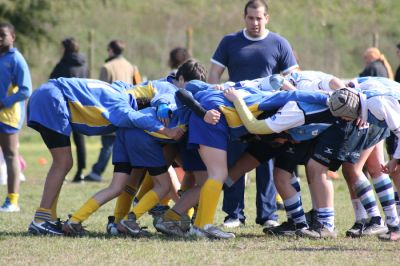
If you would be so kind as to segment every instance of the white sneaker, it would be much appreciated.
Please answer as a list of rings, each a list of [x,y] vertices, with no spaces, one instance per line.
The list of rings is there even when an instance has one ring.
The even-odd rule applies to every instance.
[[[222,223],[223,227],[228,228],[235,228],[239,227],[244,224],[238,219],[231,218],[227,219],[223,224]]]
[[[277,221],[273,220],[267,220],[267,222],[266,220],[262,226],[265,228],[271,228],[276,227],[280,225]]]
[[[0,208],[0,212],[18,212],[20,211],[20,207],[19,206],[15,204],[11,204],[11,203],[8,197],[7,197],[4,203]]]

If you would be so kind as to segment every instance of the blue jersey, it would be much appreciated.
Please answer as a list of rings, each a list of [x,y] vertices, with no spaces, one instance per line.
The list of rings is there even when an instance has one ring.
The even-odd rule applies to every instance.
[[[120,81],[110,84],[98,80],[71,78],[60,78],[55,80],[51,80],[37,89],[33,94],[28,105],[28,125],[31,126],[36,122],[52,130],[65,135],[69,135],[72,128],[77,132],[87,135],[96,135],[107,134],[114,131],[118,127],[135,127],[150,131],[157,131],[163,127],[161,123],[150,120],[146,115],[136,111],[137,107],[136,100],[134,96],[135,91],[133,85]],[[142,88],[138,88],[137,92],[143,92]]]
[[[253,87],[243,87],[237,90],[244,96],[243,98],[251,112],[257,117],[258,116],[265,111],[270,111],[275,110],[283,106],[290,101],[300,101],[322,105],[326,105],[326,103],[328,96],[322,93],[305,91],[292,91],[266,92]],[[186,89],[194,94],[194,98],[207,110],[215,109],[221,111],[225,118],[231,132],[229,133],[236,138],[248,133],[243,124],[233,104],[229,100],[225,98],[222,91],[215,90],[210,88],[212,85],[197,80],[189,82],[186,86]]]
[[[12,48],[7,52],[0,56],[0,102],[4,104],[4,108],[0,110],[0,122],[14,129],[20,129],[24,120],[25,114],[25,105],[24,100],[28,98],[32,91],[32,83],[27,63],[21,54],[16,48]]]
[[[243,80],[249,80],[267,76],[273,74],[278,74],[282,72],[285,74],[298,67],[298,66],[290,45],[287,40],[277,34],[269,31],[264,38],[254,39],[246,35],[244,30],[235,33],[226,35],[219,44],[211,60],[213,63],[228,68],[229,80],[235,82]]]

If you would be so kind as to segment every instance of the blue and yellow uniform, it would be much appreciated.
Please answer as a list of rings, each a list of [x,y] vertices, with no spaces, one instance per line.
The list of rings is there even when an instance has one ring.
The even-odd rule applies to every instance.
[[[16,48],[12,48],[7,52],[0,56],[0,102],[4,104],[4,108],[0,109],[0,132],[10,134],[15,133],[21,129],[25,114],[25,105],[24,101],[31,95],[32,89],[32,85],[31,78],[27,64],[21,53]]]
[[[194,98],[201,103],[204,108],[208,110],[215,109],[220,111],[223,115],[217,125],[208,125],[200,118],[194,115],[190,116],[189,128],[195,128],[196,130],[189,130],[189,144],[200,144],[224,150],[226,150],[229,138],[238,138],[248,133],[239,117],[233,104],[225,98],[222,91],[218,91],[211,88],[212,85],[199,81],[193,81],[186,84],[186,89],[194,94]],[[326,104],[328,96],[322,93],[302,91],[292,91],[268,92],[262,91],[256,88],[248,87],[244,87],[239,89],[249,109],[256,117],[265,111],[275,110],[283,106],[289,101],[300,101],[322,105]]]
[[[120,81],[109,84],[101,81],[88,79],[66,78],[59,78],[48,82],[39,87],[33,94],[28,105],[28,126],[35,127],[35,124],[39,124],[51,130],[63,135],[69,136],[72,128],[78,132],[87,135],[95,135],[106,134],[114,131],[118,127],[136,127],[150,131],[157,131],[162,128],[162,124],[158,123],[150,122],[146,116],[136,111],[137,107],[136,98],[146,98],[153,99],[153,103],[160,101],[169,101],[160,97],[155,97],[158,91],[151,83],[141,86],[136,86]]]

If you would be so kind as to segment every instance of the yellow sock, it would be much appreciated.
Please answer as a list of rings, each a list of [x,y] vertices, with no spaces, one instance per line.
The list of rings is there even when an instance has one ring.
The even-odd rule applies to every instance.
[[[145,194],[153,188],[153,182],[151,177],[148,172],[147,172],[142,183],[138,192],[136,196],[136,198],[140,200]]]
[[[138,219],[142,216],[142,215],[153,207],[160,201],[159,197],[155,191],[151,190],[150,191],[146,193],[132,209],[132,211],[135,215],[137,220]]]
[[[160,202],[160,205],[165,206],[169,206],[170,200],[171,202],[171,197],[167,196],[168,197],[164,197]]]
[[[171,221],[179,221],[181,220],[181,216],[176,212],[171,209],[170,209],[166,211],[164,215],[164,219]]]
[[[37,208],[37,209],[34,216],[34,221],[37,223],[46,221],[50,221],[52,218],[51,212],[52,213],[51,209],[39,208]]]
[[[97,201],[93,198],[90,198],[79,210],[72,214],[71,221],[75,223],[82,222],[86,220],[89,216],[97,210],[100,206]]]
[[[117,223],[127,215],[130,209],[132,202],[133,199],[138,189],[134,187],[127,184],[124,190],[119,196],[116,203],[114,213],[115,219],[115,223]]]
[[[205,225],[209,224],[213,224],[216,210],[221,192],[223,184],[219,181],[212,179],[208,179],[203,186],[200,192],[200,197],[199,201],[198,214],[200,214],[199,221],[197,226],[200,228],[204,228]]]
[[[58,217],[57,214],[57,209],[58,201],[60,193],[60,191],[59,191],[56,196],[51,206],[51,210],[52,220],[56,221]]]
[[[276,203],[280,203],[283,204],[283,200],[280,195],[280,194],[277,193],[276,196]]]
[[[194,213],[194,208],[193,207],[191,208],[187,211],[187,216],[188,214],[189,218],[192,218]]]
[[[14,205],[18,205],[19,194],[17,193],[9,193],[7,197],[10,199],[10,203]]]

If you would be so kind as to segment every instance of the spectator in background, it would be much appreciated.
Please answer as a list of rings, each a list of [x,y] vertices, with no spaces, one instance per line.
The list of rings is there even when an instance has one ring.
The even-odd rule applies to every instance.
[[[175,75],[177,70],[180,65],[186,61],[191,58],[191,56],[187,50],[186,48],[181,47],[177,47],[173,49],[172,49],[169,54],[168,66],[169,66],[171,70],[170,75]]]
[[[396,71],[396,73],[394,79],[396,82],[400,82],[400,65],[399,65]],[[399,60],[400,60],[400,43],[398,43],[396,47],[397,47],[397,49],[396,53]]]
[[[31,95],[32,89],[32,85],[31,78],[28,66],[23,56],[14,46],[14,42],[16,37],[14,26],[8,23],[0,23],[0,147],[3,152],[7,168],[7,185],[8,193],[4,203],[0,208],[0,212],[19,212],[20,208],[18,203],[19,195],[20,176],[19,153],[18,149],[19,137],[19,130],[21,129],[25,116],[25,100]]]
[[[74,38],[70,37],[65,39],[61,43],[63,50],[63,55],[61,59],[57,64],[53,70],[50,75],[50,79],[54,79],[62,77],[70,78],[74,77],[79,78],[88,78],[89,76],[88,66],[87,65],[85,56],[79,52],[79,44]],[[73,131],[73,139],[76,146],[77,158],[77,171],[72,181],[75,182],[80,182],[83,178],[83,170],[86,166],[86,155],[85,142],[84,135]]]
[[[105,62],[100,71],[100,80],[110,83],[119,80],[129,83],[136,84],[141,83],[141,76],[137,67],[126,60],[122,55],[126,45],[122,40],[112,40],[107,46],[108,57]],[[84,181],[101,182],[103,173],[105,170],[111,156],[113,145],[115,138],[115,133],[108,135],[101,135],[101,142],[102,145],[97,162],[93,165],[90,173],[84,177]]]
[[[384,54],[381,53],[379,49],[374,47],[370,47],[364,52],[363,57],[365,67],[361,73],[359,75],[360,77],[371,76],[385,77],[391,79],[393,79],[393,72],[391,67],[389,63],[385,57]]]
[[[208,83],[219,83],[223,72],[227,69],[229,76],[229,80],[235,82],[243,80],[250,80],[280,73],[286,75],[298,68],[297,62],[290,45],[286,39],[277,34],[266,29],[267,24],[269,21],[268,6],[264,0],[251,0],[246,3],[244,10],[244,15],[245,29],[225,36],[219,44],[211,60],[212,64],[209,72]],[[267,162],[259,166],[256,170],[256,181],[257,191],[256,200],[257,212],[256,223],[266,227],[273,227],[278,225],[276,212],[277,208],[275,200],[276,191],[272,176],[271,164]],[[244,223],[246,218],[244,215],[244,178],[242,178],[230,188],[224,188],[224,194],[223,209],[227,214],[223,225],[230,228],[237,227]],[[236,142],[229,146],[228,153],[228,157],[229,164],[233,164],[239,157],[245,148],[243,144]]]

